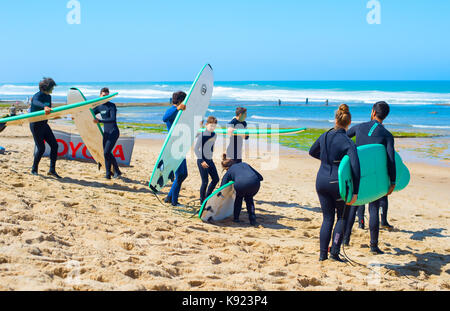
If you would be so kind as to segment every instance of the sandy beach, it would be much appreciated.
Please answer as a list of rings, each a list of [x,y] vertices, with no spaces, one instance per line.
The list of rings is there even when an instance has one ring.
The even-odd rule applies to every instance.
[[[369,232],[354,226],[351,245],[343,250],[355,263],[319,262],[319,233],[322,217],[314,180],[320,163],[305,153],[282,149],[278,170],[261,170],[257,159],[249,159],[249,163],[261,172],[265,179],[256,198],[257,228],[250,226],[244,206],[240,225],[228,220],[215,224],[204,223],[192,215],[195,211],[191,201],[197,199],[200,182],[198,170],[193,158],[188,159],[189,176],[182,188],[180,203],[189,205],[175,209],[162,205],[146,186],[163,140],[137,139],[131,165],[122,169],[124,179],[107,181],[94,164],[61,159],[57,163],[58,173],[65,178],[59,181],[46,176],[50,160],[42,158],[39,177],[30,174],[34,144],[28,126],[6,128],[0,137],[0,143],[8,152],[0,157],[0,290],[287,290],[450,290],[450,168],[413,162],[406,163],[411,172],[411,183],[406,189],[391,196],[388,219],[395,229],[391,231],[380,230],[380,248],[385,251],[384,255],[374,256],[369,253]],[[52,123],[52,129],[65,129]],[[167,186],[161,197],[169,190]]]

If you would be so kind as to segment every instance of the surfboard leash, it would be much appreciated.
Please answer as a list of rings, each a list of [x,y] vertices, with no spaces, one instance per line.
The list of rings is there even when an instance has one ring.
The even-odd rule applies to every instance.
[[[152,192],[155,197],[156,197],[159,202],[163,207],[167,207],[166,204],[163,203],[159,197],[155,192]]]
[[[192,215],[189,217],[192,218],[194,217],[197,216],[200,211],[200,207],[199,209],[196,209]]]
[[[201,208],[201,203],[200,206],[199,206],[194,203],[201,200],[199,199],[193,199],[185,204],[185,206],[193,209],[194,211],[192,215],[188,218],[192,218],[196,216],[197,216]],[[193,203],[195,204],[192,204]]]
[[[402,276],[406,277],[409,280],[415,283],[418,283],[418,281],[412,279],[400,271],[394,270],[385,266],[383,267],[388,270],[386,272],[382,274],[367,266],[354,260],[353,260],[346,254],[345,249],[345,244],[342,244],[342,247],[344,258],[347,259],[349,264],[353,267],[356,265],[363,267],[369,270],[373,273],[378,274],[382,277],[383,277],[390,271],[397,272]]]

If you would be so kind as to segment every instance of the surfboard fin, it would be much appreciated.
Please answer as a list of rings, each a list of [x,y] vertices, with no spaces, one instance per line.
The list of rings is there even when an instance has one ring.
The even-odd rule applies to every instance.
[[[164,170],[164,162],[162,159],[159,163],[157,168],[161,170],[161,171]]]
[[[171,171],[168,177],[172,182],[174,181],[175,177],[174,173],[175,172]]]
[[[157,184],[161,187],[165,186],[164,185],[164,180],[162,176],[158,179],[158,180]]]

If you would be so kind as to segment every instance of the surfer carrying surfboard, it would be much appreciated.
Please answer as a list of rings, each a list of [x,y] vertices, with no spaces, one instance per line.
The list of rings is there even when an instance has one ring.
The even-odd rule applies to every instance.
[[[196,143],[194,149],[197,159],[197,163],[202,181],[200,192],[200,199],[201,203],[209,196],[211,195],[220,180],[216,167],[212,158],[214,150],[214,146],[217,136],[214,132],[217,125],[217,119],[213,116],[208,116],[206,123],[206,130],[199,135]],[[208,188],[208,175],[211,176],[211,182]]]
[[[58,144],[52,131],[48,124],[48,120],[30,123],[30,128],[36,145],[33,164],[31,173],[34,175],[38,175],[38,169],[39,163],[45,151],[45,141],[51,147],[50,155],[50,169],[48,174],[57,178],[62,178],[56,172],[56,165],[58,149]],[[53,90],[56,85],[55,81],[51,78],[44,78],[39,84],[39,89],[40,91],[33,96],[31,102],[30,112],[34,112],[44,110],[46,115],[50,114],[51,112],[52,101],[51,96]]]
[[[371,144],[381,144],[386,147],[388,172],[391,185],[390,186],[387,195],[369,204],[369,215],[370,213],[369,227],[371,239],[370,244],[372,254],[382,254],[385,253],[378,248],[379,226],[380,228],[379,215],[379,209],[382,208],[382,217],[381,225],[387,228],[393,228],[387,221],[388,197],[394,190],[396,183],[396,165],[395,160],[394,137],[382,124],[384,120],[388,115],[390,110],[389,106],[385,101],[381,101],[374,104],[371,113],[371,121],[359,124],[352,127],[346,134],[350,137],[356,136],[356,146],[361,146]],[[349,220],[347,224],[344,242],[348,245],[350,240],[351,232],[355,219],[356,209],[364,209],[364,206],[352,206],[350,213]]]
[[[253,197],[257,194],[260,188],[260,182],[263,181],[263,176],[248,164],[243,162],[238,163],[234,160],[228,159],[224,153],[222,164],[223,169],[227,170],[226,174],[224,175],[221,183],[221,187],[234,180],[234,188],[236,192],[236,196],[234,204],[234,222],[239,223],[239,217],[242,207],[243,200],[245,200],[250,223],[253,226],[257,226],[254,201]]]
[[[182,183],[186,179],[188,175],[186,159],[184,159],[178,168],[175,173],[175,178],[172,185],[168,195],[164,200],[167,203],[171,203],[173,207],[178,205],[178,198]],[[173,93],[171,103],[172,101],[172,106],[166,111],[163,117],[163,122],[165,122],[169,132],[175,120],[177,115],[180,110],[186,110],[186,107],[183,103],[187,95],[185,92],[180,91]]]
[[[320,233],[320,253],[319,262],[328,259],[328,248],[332,235],[333,226],[336,213],[338,218],[334,229],[332,245],[330,251],[330,258],[337,261],[343,262],[339,255],[346,222],[349,214],[349,210],[340,195],[338,179],[338,170],[340,162],[346,154],[350,157],[353,180],[353,195],[350,205],[356,202],[359,189],[360,173],[360,167],[359,160],[355,143],[347,136],[346,132],[351,122],[351,116],[349,108],[346,104],[342,104],[336,112],[335,117],[335,127],[320,136],[310,149],[309,154],[315,158],[321,160],[321,165],[317,175],[316,184],[316,189],[320,202],[323,215],[323,221]]]
[[[227,148],[226,153],[227,159],[231,159],[238,163],[242,162],[243,137],[241,135],[234,135],[233,131],[237,129],[243,129],[247,128],[247,124],[245,120],[247,116],[247,109],[242,107],[238,107],[235,112],[236,116],[228,123],[228,134],[230,137],[230,142]],[[247,140],[250,136],[246,135],[244,137]]]
[[[96,118],[94,120],[94,124],[103,123],[104,127],[103,132],[103,147],[104,153],[106,174],[105,179],[111,179],[111,165],[114,169],[114,173],[113,178],[119,178],[122,174],[115,158],[112,151],[120,135],[120,132],[117,123],[116,117],[117,113],[117,109],[115,104],[111,102],[106,103],[101,105],[94,108],[93,111],[94,115],[101,114],[102,119],[100,120]],[[100,97],[108,96],[110,92],[108,88],[101,88]]]

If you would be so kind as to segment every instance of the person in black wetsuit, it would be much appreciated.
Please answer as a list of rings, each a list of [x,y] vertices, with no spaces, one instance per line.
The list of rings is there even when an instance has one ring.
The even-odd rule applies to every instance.
[[[222,180],[221,185],[222,186],[234,180],[234,188],[236,192],[236,196],[234,204],[234,220],[232,221],[239,223],[239,217],[242,207],[243,200],[245,200],[249,217],[250,223],[253,226],[257,226],[254,201],[253,197],[257,194],[260,188],[260,183],[263,179],[262,175],[246,163],[242,162],[237,163],[234,160],[226,158],[226,154],[223,155],[222,167],[227,171]]]
[[[94,119],[94,123],[104,123],[103,136],[103,143],[105,163],[106,174],[105,178],[111,179],[111,165],[114,169],[114,173],[113,177],[116,178],[120,177],[122,174],[120,170],[116,160],[112,152],[115,145],[120,135],[120,132],[117,123],[116,117],[117,113],[117,109],[114,103],[110,102],[101,105],[94,108],[93,111],[95,115],[101,114],[102,119]],[[109,88],[102,88],[100,95],[102,97],[109,95]]]
[[[197,141],[194,148],[195,153],[197,157],[197,163],[202,181],[200,192],[200,199],[201,203],[213,192],[215,188],[219,181],[218,173],[215,165],[212,159],[214,149],[214,145],[217,137],[214,131],[217,125],[217,120],[214,116],[209,116],[206,123],[206,130],[198,136]],[[208,188],[208,175],[211,176],[211,182]]]
[[[396,171],[395,158],[394,139],[392,134],[382,125],[383,121],[388,115],[390,110],[389,106],[386,102],[382,101],[374,104],[371,114],[371,121],[360,124],[352,127],[346,134],[350,137],[356,136],[356,145],[359,146],[370,144],[383,144],[386,148],[387,156],[388,174],[390,179],[391,185],[389,189],[387,195],[369,204],[369,212],[370,216],[369,225],[371,239],[370,244],[372,254],[384,254],[378,247],[379,227],[379,209],[382,208],[382,226],[389,228],[393,227],[387,222],[388,197],[394,190],[396,182]],[[350,240],[351,232],[355,218],[356,208],[358,211],[365,206],[360,207],[354,206],[351,210],[349,221],[347,225],[344,242],[348,245]]]
[[[167,203],[171,203],[173,207],[178,205],[178,199],[182,184],[188,176],[187,163],[185,158],[175,172],[175,178],[173,182],[172,186],[167,197],[163,200]],[[163,117],[163,122],[165,122],[169,132],[180,110],[186,110],[186,105],[184,105],[184,101],[187,95],[185,92],[180,91],[173,93],[171,101],[172,105],[165,113]]]
[[[247,134],[244,138],[240,135],[233,135],[233,131],[237,129],[243,129],[247,128],[247,124],[245,120],[247,116],[247,109],[239,106],[236,110],[236,115],[228,124],[228,134],[230,137],[230,142],[228,146],[226,151],[227,159],[231,159],[238,163],[242,162],[243,139],[247,140],[249,137]]]
[[[330,251],[330,257],[334,260],[343,261],[339,256],[340,249],[347,219],[349,213],[349,209],[340,195],[338,179],[338,169],[340,162],[345,155],[349,155],[350,159],[353,181],[353,190],[354,194],[351,201],[348,205],[353,204],[357,199],[357,195],[359,190],[360,172],[360,166],[355,143],[347,136],[346,131],[351,122],[351,116],[347,105],[342,104],[336,113],[335,120],[336,123],[334,128],[321,135],[312,146],[308,154],[315,158],[321,160],[321,165],[317,175],[316,184],[316,188],[319,198],[323,215],[323,221],[320,233],[320,255],[319,260],[322,261],[328,259],[328,248],[332,235],[332,231],[336,212],[338,219],[334,229],[332,245]]]
[[[30,123],[30,128],[36,145],[33,164],[31,173],[34,175],[38,175],[38,169],[39,163],[45,151],[45,141],[51,147],[50,155],[50,168],[48,174],[57,178],[62,178],[56,172],[56,165],[58,149],[58,144],[52,131],[48,124],[48,120]],[[31,102],[30,112],[34,112],[44,110],[46,115],[51,113],[52,100],[50,95],[56,85],[55,81],[51,78],[44,78],[39,84],[40,91],[33,96]]]

